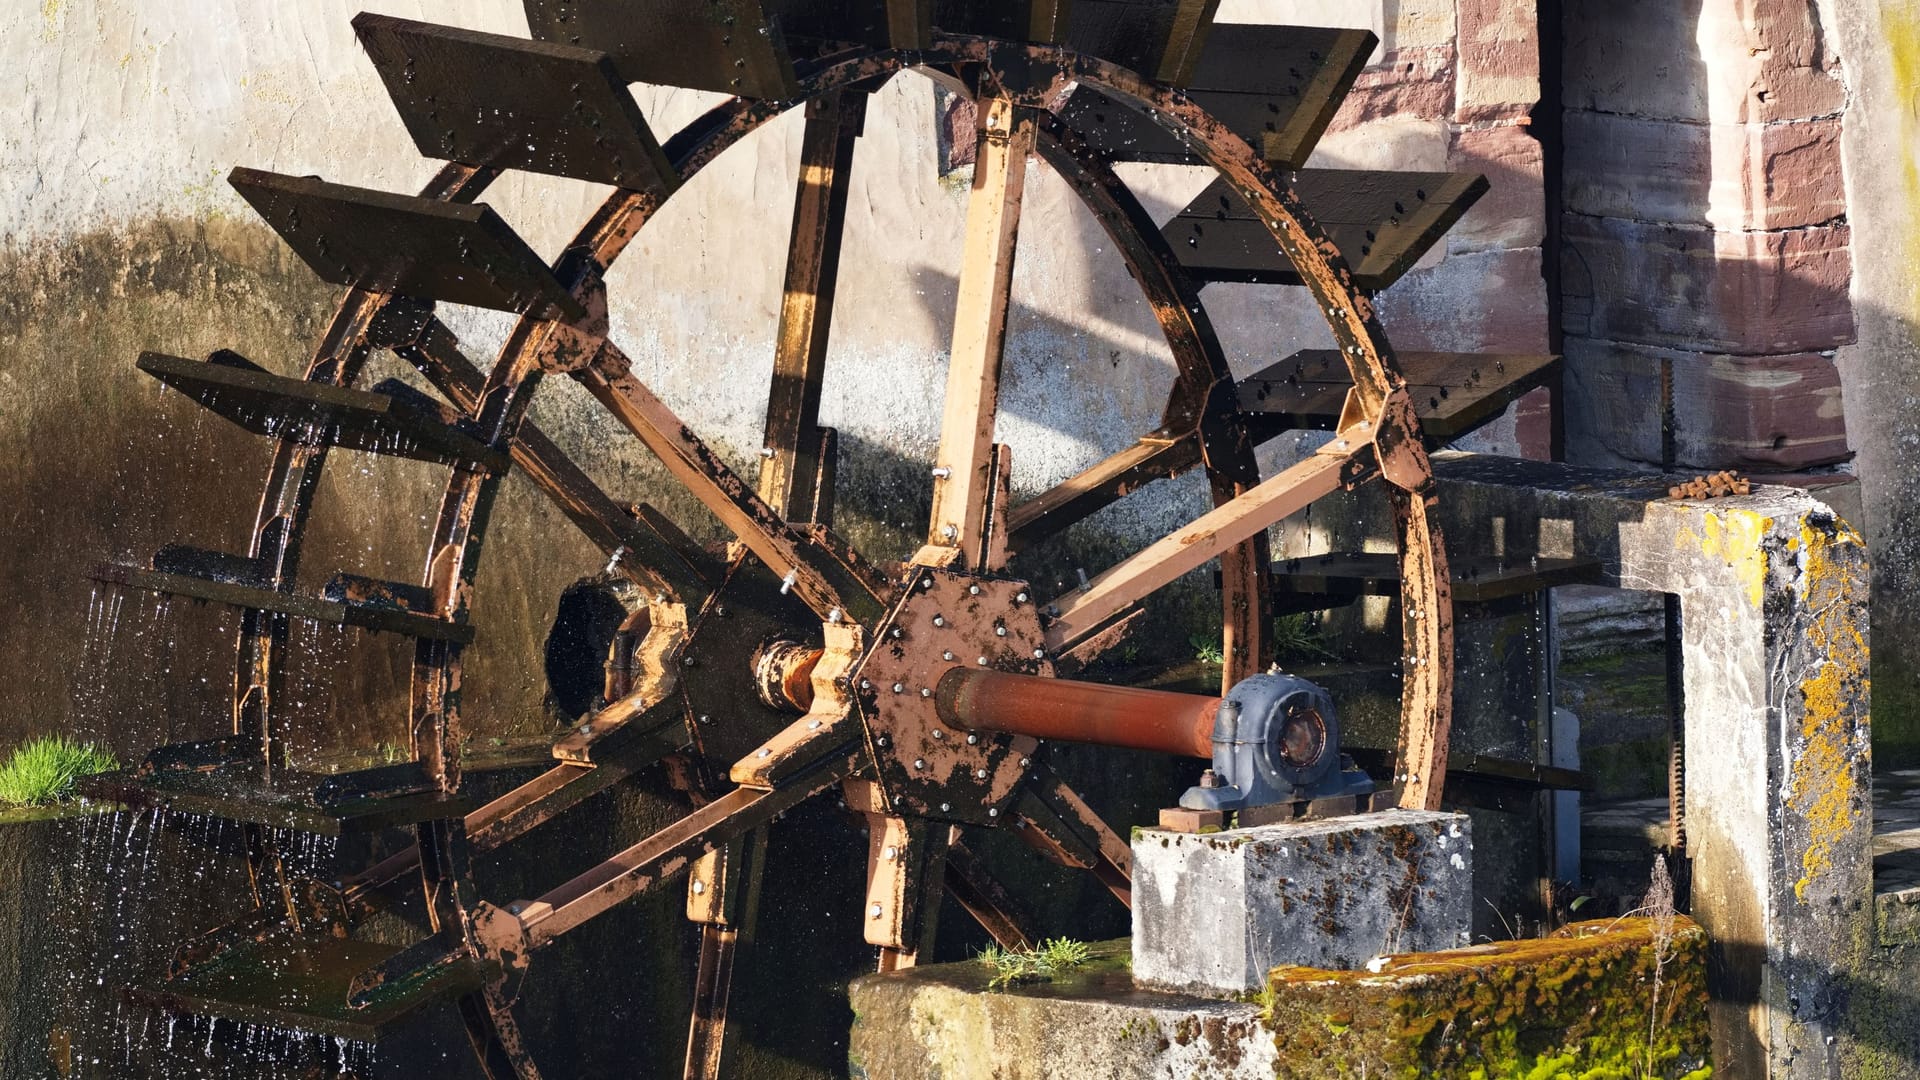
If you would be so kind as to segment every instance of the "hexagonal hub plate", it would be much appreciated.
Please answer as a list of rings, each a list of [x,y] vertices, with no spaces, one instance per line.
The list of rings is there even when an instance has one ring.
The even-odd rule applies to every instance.
[[[865,716],[883,792],[894,810],[937,819],[988,825],[998,824],[1024,775],[1036,740],[1022,736],[949,729],[938,716],[934,692],[942,675],[957,667],[1051,676],[1053,667],[1044,650],[1038,607],[1027,583],[927,568],[916,569],[904,597],[877,630],[875,644],[855,674],[855,696]]]

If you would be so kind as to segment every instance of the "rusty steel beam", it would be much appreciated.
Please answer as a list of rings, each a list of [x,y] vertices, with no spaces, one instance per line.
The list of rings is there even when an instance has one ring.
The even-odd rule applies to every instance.
[[[1084,682],[982,669],[951,668],[937,684],[935,699],[941,719],[959,731],[982,730],[1027,735],[1043,739],[1097,744],[1204,758],[1211,757],[1214,716],[1221,701],[1219,697]]]

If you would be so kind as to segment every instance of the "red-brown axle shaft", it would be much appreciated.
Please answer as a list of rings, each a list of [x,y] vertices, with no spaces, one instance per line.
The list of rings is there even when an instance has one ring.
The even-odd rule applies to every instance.
[[[1046,739],[1106,745],[1205,758],[1212,757],[1212,736],[1219,697],[1106,685],[988,670],[954,668],[941,677],[936,687],[936,703],[941,720],[960,730],[991,730]]]

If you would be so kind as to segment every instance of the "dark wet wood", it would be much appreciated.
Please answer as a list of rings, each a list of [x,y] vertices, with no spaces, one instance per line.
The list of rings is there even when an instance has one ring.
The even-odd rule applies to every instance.
[[[1556,385],[1562,363],[1558,356],[1415,352],[1396,354],[1424,435],[1431,445],[1459,439],[1503,414],[1508,406],[1536,387]],[[1237,390],[1240,410],[1257,438],[1265,439],[1285,430],[1333,430],[1351,386],[1343,360],[1331,350],[1304,350],[1240,380]]]
[[[420,152],[429,157],[501,169],[519,169],[603,183],[664,196],[677,184],[676,174],[607,54],[592,49],[485,33],[363,12],[352,23]]]
[[[1304,169],[1292,175],[1292,188],[1353,271],[1355,286],[1372,293],[1390,285],[1418,262],[1489,187],[1479,174],[1382,172],[1358,170]],[[1224,179],[1216,181],[1165,226],[1164,233],[1187,271],[1200,280],[1285,284],[1302,283],[1292,259],[1276,244],[1269,230]]]
[[[1305,163],[1378,41],[1370,31],[1305,27],[1218,24],[1207,32],[1187,83],[1189,96],[1278,168],[1296,168]],[[1133,107],[1084,83],[1076,89],[1060,113],[1109,160],[1203,164],[1197,149]],[[1176,53],[1168,51],[1167,62],[1172,64]]]
[[[646,3],[607,3],[602,0],[525,0],[528,25],[535,38],[603,51],[611,55],[622,80],[711,91],[751,98],[789,99],[798,96],[792,57],[778,23],[760,0],[650,0]]]
[[[487,206],[402,195],[237,167],[229,176],[229,182],[319,277],[329,282],[384,293],[553,317],[578,317],[585,312],[532,249]]]

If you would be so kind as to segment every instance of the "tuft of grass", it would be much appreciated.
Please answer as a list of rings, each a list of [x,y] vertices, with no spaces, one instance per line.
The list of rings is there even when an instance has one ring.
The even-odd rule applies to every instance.
[[[1055,976],[1082,966],[1090,959],[1091,949],[1086,943],[1063,938],[1046,940],[1037,948],[1025,950],[1005,950],[990,946],[978,956],[979,961],[995,971],[987,989],[994,990],[1022,984],[1050,981]]]
[[[1195,650],[1195,659],[1204,663],[1219,664],[1223,662],[1224,655],[1221,643],[1196,634],[1189,637],[1189,642]]]
[[[119,768],[119,763],[110,751],[90,743],[82,744],[61,735],[50,735],[30,740],[18,747],[0,768],[0,804],[35,806],[53,802],[65,796],[78,778]]]
[[[1274,656],[1281,662],[1303,663],[1338,660],[1338,656],[1328,648],[1307,613],[1301,612],[1275,618],[1272,625]]]

